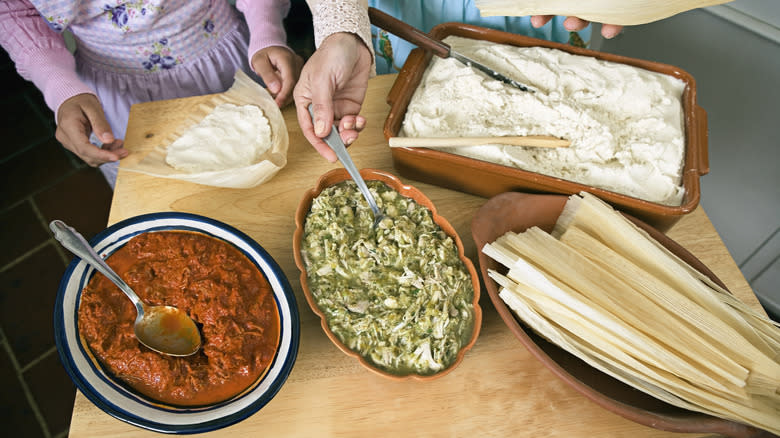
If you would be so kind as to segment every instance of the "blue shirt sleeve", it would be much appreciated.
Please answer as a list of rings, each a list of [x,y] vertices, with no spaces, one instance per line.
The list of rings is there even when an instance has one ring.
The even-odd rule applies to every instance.
[[[437,24],[448,22],[460,22],[551,41],[587,45],[590,39],[591,25],[582,31],[571,33],[563,27],[564,17],[557,16],[544,26],[536,30],[530,23],[530,17],[505,17],[501,16],[481,17],[472,0],[369,0],[369,5],[428,33]],[[372,40],[375,47],[377,74],[395,73],[400,70],[409,54],[416,46],[372,25]]]

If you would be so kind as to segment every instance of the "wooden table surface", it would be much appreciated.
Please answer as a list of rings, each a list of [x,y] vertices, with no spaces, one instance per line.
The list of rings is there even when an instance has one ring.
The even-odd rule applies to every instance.
[[[205,97],[191,98],[134,105],[130,114],[126,146],[132,153],[120,167],[108,224],[143,213],[173,211],[195,213],[223,221],[248,234],[263,246],[283,269],[294,289],[300,314],[301,333],[298,357],[288,380],[274,398],[258,412],[240,423],[206,434],[213,437],[276,436],[539,436],[642,437],[681,436],[634,423],[604,409],[564,384],[527,351],[511,333],[498,316],[486,292],[482,292],[483,321],[480,338],[459,367],[444,377],[427,383],[389,381],[370,372],[338,350],[323,333],[318,320],[304,299],[292,253],[295,211],[304,191],[314,186],[319,175],[339,166],[323,160],[303,138],[292,106],[283,111],[290,137],[288,163],[273,179],[252,189],[222,189],[124,171],[122,167],[142,158],[143,152],[180,125],[190,108]],[[679,221],[667,234],[694,254],[718,276],[736,296],[759,310],[760,304],[701,207]],[[371,79],[362,114],[368,119],[368,126],[349,150],[358,168],[377,168],[396,173],[381,129],[389,108],[384,100],[396,76],[386,75]],[[470,234],[471,217],[486,199],[402,178],[422,190],[434,203],[441,214],[451,222],[463,240],[467,255],[478,266],[476,249]],[[69,436],[73,438],[91,436],[103,437],[160,436],[110,417],[77,392]]]

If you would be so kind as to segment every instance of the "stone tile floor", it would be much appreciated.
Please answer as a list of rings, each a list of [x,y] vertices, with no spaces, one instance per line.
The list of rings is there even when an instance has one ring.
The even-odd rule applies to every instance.
[[[79,229],[88,239],[104,228],[107,222],[112,193],[99,171],[86,165],[74,155],[62,148],[54,137],[55,126],[52,112],[46,106],[41,95],[33,85],[19,77],[6,53],[2,51],[0,58],[0,83],[3,89],[3,97],[0,101],[0,130],[3,140],[0,144],[0,238],[4,250],[0,253],[0,384],[4,388],[0,396],[0,414],[8,436],[43,437],[59,437],[67,435],[76,389],[60,363],[53,335],[53,311],[59,281],[72,256],[51,237],[47,224],[54,219],[61,219]]]
[[[88,166],[56,142],[54,117],[36,88],[17,74],[13,63],[5,52],[0,49],[0,139],[0,239],[3,249],[0,253],[0,389],[0,420],[4,425],[4,436],[34,438],[67,438],[76,389],[61,364],[55,344],[53,329],[54,305],[59,282],[72,256],[55,241],[48,227],[50,221],[60,219],[79,230],[88,240],[107,225],[112,192],[99,171]],[[291,47],[307,59],[314,47],[310,15],[303,1],[295,1],[286,24]]]

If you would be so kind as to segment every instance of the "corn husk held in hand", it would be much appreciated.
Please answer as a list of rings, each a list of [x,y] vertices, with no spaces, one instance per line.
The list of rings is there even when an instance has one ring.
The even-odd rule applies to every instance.
[[[541,335],[604,373],[672,405],[747,424],[780,434],[780,328],[685,263],[620,214],[592,194],[571,195],[551,234],[534,227],[520,233],[508,233],[482,248],[483,252],[506,267],[506,274],[490,270],[489,274],[501,287],[500,296],[520,319]]]
[[[730,0],[623,0],[619,1],[609,0],[478,0],[474,1],[482,16],[505,16],[548,15],[575,16],[593,22],[620,25],[635,25],[647,23],[663,19],[688,10],[725,3]]]

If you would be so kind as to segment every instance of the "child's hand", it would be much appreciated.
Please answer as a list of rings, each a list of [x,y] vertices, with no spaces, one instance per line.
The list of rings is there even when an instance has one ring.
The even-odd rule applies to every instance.
[[[575,17],[567,17],[564,21],[564,27],[569,31],[578,31],[584,29],[591,22]],[[604,38],[610,39],[618,35],[623,30],[623,26],[608,24],[602,24],[601,33]],[[539,15],[531,17],[531,24],[536,28],[542,27],[553,18],[553,15]]]
[[[79,94],[67,100],[60,105],[57,115],[57,128],[55,134],[56,139],[67,149],[71,151],[93,168],[105,163],[116,161],[127,156],[130,152],[123,148],[123,140],[115,138],[105,117],[101,104],[94,94]],[[92,133],[103,143],[102,147],[98,147],[90,142],[89,138]]]
[[[303,63],[303,59],[286,47],[274,46],[270,46],[258,51],[253,55],[251,60],[252,68],[262,79],[271,95],[273,96],[275,101],[280,108],[286,105],[292,101],[292,91],[299,77]]]

